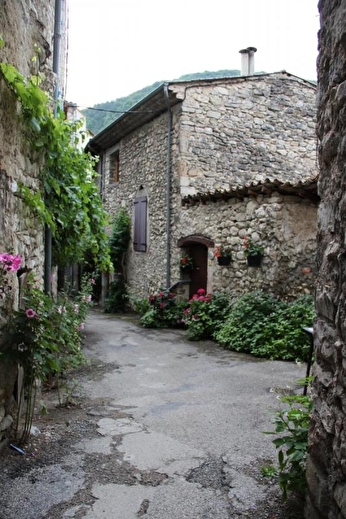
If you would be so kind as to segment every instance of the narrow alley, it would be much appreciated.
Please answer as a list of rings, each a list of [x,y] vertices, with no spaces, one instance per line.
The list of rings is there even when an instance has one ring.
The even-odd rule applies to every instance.
[[[56,407],[57,395],[54,391],[42,394],[49,412],[35,419],[33,436],[23,455],[7,447],[0,459],[0,519],[102,519],[136,519],[142,517],[149,519],[219,519],[240,518],[277,519],[302,517],[280,501],[281,495],[275,479],[263,476],[261,468],[276,462],[276,452],[271,437],[262,433],[273,429],[271,422],[272,412],[280,406],[278,396],[295,388],[297,380],[305,376],[305,366],[287,362],[265,361],[224,350],[212,342],[187,342],[183,330],[154,330],[141,328],[133,318],[106,315],[94,310],[89,317],[85,332],[85,353],[90,362],[73,373],[73,403],[66,407]]]

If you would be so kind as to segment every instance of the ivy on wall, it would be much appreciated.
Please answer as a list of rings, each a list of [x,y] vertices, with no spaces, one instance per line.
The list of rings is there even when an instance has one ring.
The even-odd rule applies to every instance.
[[[40,165],[40,175],[41,189],[36,191],[22,184],[19,187],[19,194],[40,221],[51,226],[53,235],[53,264],[61,265],[83,261],[86,251],[91,251],[99,268],[108,270],[111,264],[109,254],[108,240],[105,230],[107,219],[96,183],[95,159],[77,147],[80,123],[66,120],[63,110],[58,107],[53,111],[53,103],[48,94],[41,88],[42,78],[38,75],[25,78],[12,64],[0,62],[0,75],[15,96],[21,107],[20,117],[23,122],[24,135],[30,150],[30,159]],[[0,49],[4,46],[0,37]]]

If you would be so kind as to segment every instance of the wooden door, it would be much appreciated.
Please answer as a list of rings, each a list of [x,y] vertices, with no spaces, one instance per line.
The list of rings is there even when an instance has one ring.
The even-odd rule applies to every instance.
[[[191,283],[190,284],[190,290],[189,297],[196,293],[198,289],[203,288],[206,290],[207,286],[207,271],[208,249],[205,245],[197,243],[195,244],[190,244],[189,249],[189,254],[193,260],[194,267],[190,274]]]

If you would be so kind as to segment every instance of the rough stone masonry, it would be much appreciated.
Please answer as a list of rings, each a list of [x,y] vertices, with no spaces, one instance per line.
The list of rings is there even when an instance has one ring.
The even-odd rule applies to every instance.
[[[346,515],[346,395],[345,391],[346,345],[346,255],[345,239],[346,219],[346,116],[346,32],[345,28],[346,8],[346,0],[320,0],[319,4],[321,23],[319,38],[318,79],[318,116],[317,129],[319,141],[319,159],[320,169],[319,192],[321,198],[318,226],[318,264],[319,272],[316,295],[317,307],[317,320],[315,326],[315,348],[316,362],[314,370],[315,379],[313,397],[315,409],[313,414],[309,440],[310,450],[307,473],[309,489],[305,516],[309,519],[344,519]]]
[[[0,77],[0,140],[1,144],[0,157],[0,253],[5,252],[20,254],[23,267],[41,274],[43,261],[43,229],[41,224],[33,218],[28,209],[16,194],[18,184],[22,183],[33,190],[38,188],[39,165],[30,160],[30,153],[26,146],[22,128],[18,115],[18,107],[13,95]],[[54,1],[34,0],[30,2],[23,2],[19,0],[1,0],[0,6],[1,34],[5,44],[0,54],[0,61],[14,65],[24,77],[43,72],[49,77],[51,66],[50,57],[54,23]],[[9,367],[2,361],[0,365],[0,446],[7,429],[11,427],[16,410],[16,404],[13,395],[16,378],[16,366]],[[10,310],[18,306],[18,279],[13,273],[10,282],[13,288],[0,303],[0,344],[4,339],[2,331]],[[38,60],[33,62],[32,58],[35,54],[35,44],[41,49]]]

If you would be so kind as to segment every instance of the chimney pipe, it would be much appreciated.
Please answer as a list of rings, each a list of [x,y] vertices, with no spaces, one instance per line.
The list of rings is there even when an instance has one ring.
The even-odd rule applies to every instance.
[[[244,76],[253,75],[255,70],[254,61],[254,55],[257,50],[257,48],[253,47],[248,47],[248,48],[240,50],[241,58],[241,75]]]

